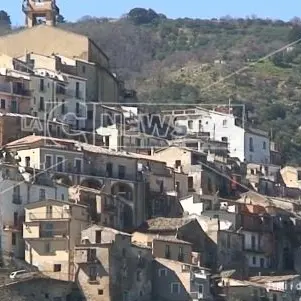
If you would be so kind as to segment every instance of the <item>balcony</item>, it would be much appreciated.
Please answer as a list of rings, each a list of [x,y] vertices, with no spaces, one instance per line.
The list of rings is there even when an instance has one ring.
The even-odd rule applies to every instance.
[[[4,222],[3,225],[3,231],[6,232],[21,232],[22,230],[22,224],[17,223],[17,224],[12,223],[8,223]]]
[[[40,231],[40,238],[53,240],[58,239],[67,239],[69,237],[68,234],[67,230],[63,231],[58,231],[42,230],[44,231]]]
[[[61,211],[50,213],[44,212],[38,213],[34,213],[30,212],[29,215],[30,222],[31,221],[37,221],[42,220],[40,221],[47,220],[69,220],[71,217],[71,215],[69,211],[67,210],[61,210]]]
[[[16,94],[17,95],[29,97],[31,94],[30,90],[25,89],[24,87],[14,86],[13,87],[13,94]]]
[[[0,92],[9,93],[11,93],[12,92],[11,85],[8,83],[0,83]]]

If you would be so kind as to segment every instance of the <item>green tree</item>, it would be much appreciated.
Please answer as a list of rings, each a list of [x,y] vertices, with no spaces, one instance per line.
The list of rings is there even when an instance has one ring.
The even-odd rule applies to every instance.
[[[57,17],[57,23],[64,24],[62,23],[66,23],[66,21],[63,15],[59,14]]]
[[[147,24],[152,23],[152,22],[160,17],[154,10],[150,9],[138,8],[133,8],[128,14],[129,19],[135,23],[133,24],[139,25],[143,24]]]
[[[11,21],[10,17],[6,11],[2,10],[0,12],[0,26],[5,26],[10,27],[11,25]]]
[[[299,24],[295,24],[297,25],[294,25],[292,29],[290,31],[288,35],[288,40],[289,42],[293,42],[301,38],[301,25]]]

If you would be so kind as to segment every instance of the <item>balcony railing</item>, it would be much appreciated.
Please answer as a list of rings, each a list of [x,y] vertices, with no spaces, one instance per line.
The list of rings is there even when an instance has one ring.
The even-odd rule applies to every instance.
[[[51,239],[60,238],[68,238],[68,232],[66,231],[55,231],[45,230],[40,232],[40,238],[47,238]]]
[[[12,89],[11,90],[11,85],[8,83],[0,83],[0,92],[9,93],[11,93]]]
[[[20,223],[15,224],[13,223],[4,223],[3,226],[3,231],[8,232],[20,232],[22,229],[22,224]]]
[[[55,220],[66,219],[70,219],[71,217],[70,213],[64,210],[59,211],[61,212],[53,212],[52,214],[50,213],[45,212],[37,213],[29,213],[29,219],[33,221],[38,220]]]
[[[28,90],[24,88],[17,87],[13,87],[13,94],[24,96],[30,96],[31,93],[30,90]]]

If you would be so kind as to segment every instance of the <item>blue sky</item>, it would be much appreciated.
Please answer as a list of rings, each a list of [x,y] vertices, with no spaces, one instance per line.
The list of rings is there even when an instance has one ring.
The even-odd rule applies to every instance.
[[[207,0],[185,0],[183,1],[177,0],[117,0],[113,1],[91,0],[56,0],[61,10],[61,12],[67,20],[74,21],[85,15],[100,17],[104,16],[109,17],[118,17],[127,12],[132,8],[137,7],[152,8],[158,12],[163,13],[172,18],[180,17],[203,18],[211,18],[229,15],[236,17],[241,17],[250,16],[254,14],[260,17],[288,20],[297,15],[301,16],[301,0]],[[1,0],[3,4],[0,8],[7,11],[10,15],[14,25],[23,25],[24,19],[21,8],[22,0],[11,0],[7,1]]]

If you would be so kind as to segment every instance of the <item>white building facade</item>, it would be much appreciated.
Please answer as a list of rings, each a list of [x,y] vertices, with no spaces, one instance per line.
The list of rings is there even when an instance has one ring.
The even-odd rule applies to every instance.
[[[19,258],[24,258],[24,242],[21,231],[24,218],[24,205],[46,199],[68,200],[68,187],[57,184],[53,184],[50,179],[44,178],[44,180],[34,181],[31,174],[22,170],[17,167],[13,167],[9,165],[2,164],[0,174],[0,196],[1,200],[0,217],[0,240],[2,255],[5,256],[13,256]]]
[[[228,114],[219,112],[197,108],[198,109],[181,110],[175,110],[171,112],[162,112],[168,114],[175,118],[175,124],[177,128],[185,132],[185,128],[187,134],[191,133],[192,134],[199,133],[201,138],[202,133],[209,133],[212,140],[223,141],[228,143],[229,147],[230,156],[239,158],[242,162],[246,161],[247,162],[263,164],[270,164],[270,141],[267,133],[258,129],[248,128],[244,128],[237,123],[238,119],[231,113]]]

